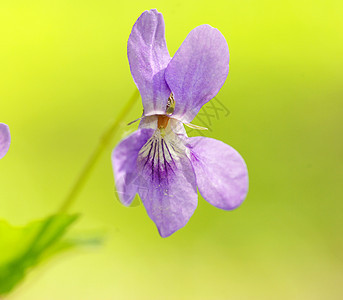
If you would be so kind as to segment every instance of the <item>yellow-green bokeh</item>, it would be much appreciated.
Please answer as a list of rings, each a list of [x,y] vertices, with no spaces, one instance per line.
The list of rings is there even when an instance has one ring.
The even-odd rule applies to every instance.
[[[343,222],[342,213],[343,145],[342,140],[343,82],[343,4],[342,0],[288,1],[255,0],[237,1],[95,1],[1,0],[0,5],[0,121],[9,124],[12,135],[12,144],[8,155],[0,161],[0,217],[19,225],[53,212],[60,204],[102,133],[118,115],[135,88],[129,69],[126,54],[126,42],[133,24],[142,11],[156,7],[165,17],[167,44],[172,55],[190,30],[198,25],[206,23],[218,28],[227,39],[231,56],[229,77],[218,96],[230,111],[230,115],[214,121],[209,136],[222,140],[237,149],[246,160],[250,174],[250,193],[240,209],[230,212],[217,210],[200,197],[198,208],[187,226],[167,239],[160,238],[155,227],[142,206],[131,208],[122,207],[115,198],[110,153],[116,142],[136,126],[123,128],[104,155],[72,210],[84,215],[73,231],[101,230],[107,232],[104,247],[93,250],[80,250],[58,258],[31,273],[27,281],[7,299],[31,300],[194,299],[343,299]],[[142,105],[138,102],[127,117],[128,122],[140,116]]]

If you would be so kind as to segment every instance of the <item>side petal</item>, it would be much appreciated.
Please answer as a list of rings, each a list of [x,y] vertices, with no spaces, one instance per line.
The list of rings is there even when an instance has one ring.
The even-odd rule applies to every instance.
[[[191,150],[191,160],[196,175],[197,185],[202,196],[211,204],[219,208],[226,210],[231,210],[237,208],[244,200],[248,191],[248,174],[246,165],[243,159],[238,152],[231,147],[224,143],[215,139],[200,137],[189,138],[189,146]]]
[[[170,58],[165,39],[165,27],[162,14],[153,9],[148,11],[143,12],[134,25],[128,40],[127,50],[131,73],[140,92],[142,99],[144,110],[144,115],[164,114],[165,112],[169,97],[171,92],[165,81],[164,75],[165,69],[169,62]]]
[[[150,218],[155,222],[161,237],[168,237],[176,231],[185,226],[197,207],[197,192],[195,175],[190,161],[185,152],[184,143],[175,136],[174,140],[166,139],[160,136],[158,129],[155,134],[147,143],[140,152],[137,160],[139,173],[141,174],[138,192]]]
[[[191,31],[173,57],[168,66],[165,73],[165,78],[170,88],[174,95],[175,103],[174,117],[179,119],[185,123],[191,122],[199,111],[201,107],[216,95],[224,83],[227,77],[229,69],[229,51],[227,43],[220,31],[208,25],[201,25]]]
[[[0,123],[0,159],[3,158],[8,151],[10,146],[11,140],[10,133],[8,125],[4,124],[5,123]]]
[[[134,198],[138,188],[135,182],[137,178],[137,160],[138,154],[143,145],[147,142],[155,130],[150,129],[141,129],[136,131],[126,138],[120,142],[112,152],[112,164],[114,173],[116,189],[121,202],[125,205],[129,206]]]

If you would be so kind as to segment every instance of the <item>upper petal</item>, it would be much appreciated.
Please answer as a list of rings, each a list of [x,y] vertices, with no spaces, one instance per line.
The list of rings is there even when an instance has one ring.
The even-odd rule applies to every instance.
[[[175,104],[175,110],[173,116],[185,122],[191,122],[202,106],[216,95],[224,83],[227,77],[229,69],[229,51],[227,43],[220,31],[208,25],[201,25],[192,30],[188,35],[170,62],[165,73],[165,78],[171,90],[174,94]]]
[[[170,60],[170,56],[167,47],[165,39],[165,28],[162,14],[153,9],[148,11],[143,12],[134,25],[129,38],[127,50],[131,73],[140,92],[142,99],[145,115],[160,114],[165,112],[166,107],[170,93],[170,90],[165,81],[164,72]]]
[[[195,175],[190,161],[185,152],[184,143],[175,135],[172,140],[161,136],[158,129],[154,135],[141,150],[138,157],[138,170],[141,176],[140,177],[138,192],[150,218],[154,221],[162,237],[167,237],[179,229],[185,226],[197,207],[197,193]]]
[[[213,205],[221,209],[230,210],[239,206],[244,200],[247,194],[248,188],[248,174],[246,165],[243,159],[238,152],[231,147],[224,143],[215,139],[200,137],[189,138],[189,146],[191,150],[191,160],[196,175],[197,185],[200,192],[204,199]]]
[[[11,140],[10,133],[8,125],[4,124],[5,123],[0,123],[0,159],[3,158],[8,151],[10,146]]]
[[[125,205],[130,205],[136,193],[138,188],[135,182],[137,178],[137,159],[139,151],[151,136],[155,130],[149,129],[139,129],[133,133],[125,139],[120,142],[112,152],[112,162],[117,192],[121,202]]]

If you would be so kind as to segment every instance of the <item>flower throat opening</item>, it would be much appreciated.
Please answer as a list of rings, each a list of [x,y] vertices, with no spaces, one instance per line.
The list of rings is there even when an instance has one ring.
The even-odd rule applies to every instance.
[[[159,129],[165,129],[167,126],[170,118],[168,116],[164,115],[158,115],[158,124],[157,124]]]

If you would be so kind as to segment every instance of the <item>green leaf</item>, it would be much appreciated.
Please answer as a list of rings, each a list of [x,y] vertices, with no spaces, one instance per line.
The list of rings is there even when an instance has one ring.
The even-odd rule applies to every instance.
[[[29,270],[42,261],[60,252],[75,246],[79,242],[62,240],[61,239],[71,225],[79,217],[76,215],[57,214],[46,218],[42,220],[34,221],[22,227],[15,227],[11,225],[6,221],[0,219],[0,296],[9,293],[18,283],[22,281]]]

